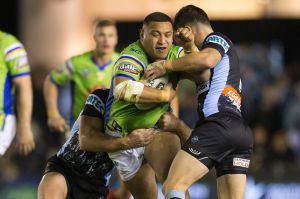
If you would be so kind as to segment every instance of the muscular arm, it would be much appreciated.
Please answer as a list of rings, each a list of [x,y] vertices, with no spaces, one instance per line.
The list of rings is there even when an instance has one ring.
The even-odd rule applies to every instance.
[[[190,136],[192,131],[183,121],[176,117],[171,113],[165,113],[161,118],[159,122],[159,125],[161,129],[167,131],[176,133],[179,137],[181,141],[182,146]]]
[[[33,97],[32,94],[32,87],[30,75],[28,75],[19,77],[13,79],[13,84],[14,84],[16,88],[17,100],[17,109],[18,113],[17,124],[17,139],[19,151],[23,154],[27,154],[33,150],[35,145],[34,142],[32,133],[31,128],[32,104]]]
[[[210,69],[216,66],[220,61],[222,57],[220,53],[216,49],[210,48],[206,48],[196,53],[192,53],[180,58],[171,61],[167,61],[167,66],[166,68],[171,70],[174,71],[202,71],[206,69]]]
[[[111,152],[119,150],[123,150],[131,148],[140,147],[149,144],[152,139],[154,135],[154,130],[148,129],[142,129],[133,131],[129,136],[123,137],[114,137],[103,133],[103,122],[100,118],[82,115],[80,119],[80,127],[79,131],[80,145],[81,149],[84,150],[94,152]]]
[[[58,89],[54,82],[51,81],[50,76],[51,75],[48,75],[45,80],[44,85],[43,92],[44,90],[44,98],[46,105],[48,121],[48,123],[50,130],[54,131],[65,132],[68,128],[68,126],[66,122],[60,114],[58,108],[57,102],[58,98]]]
[[[48,75],[45,80],[44,85],[43,92],[44,90],[44,98],[46,105],[47,113],[48,117],[51,117],[52,115],[59,114],[58,106],[57,105],[58,93],[58,89],[56,85],[50,80],[50,75]]]
[[[150,87],[144,86],[143,92],[139,98],[139,102],[137,103],[156,103],[167,102],[173,98],[175,94],[175,92],[171,87],[171,90],[170,91],[164,90],[155,89]],[[129,78],[123,77],[116,77],[114,81],[114,84],[117,85],[122,82],[130,80]],[[170,96],[169,99],[166,100],[164,96],[167,93],[165,92],[170,92]],[[124,92],[123,92],[120,99],[123,100],[124,100],[123,95],[124,97]]]

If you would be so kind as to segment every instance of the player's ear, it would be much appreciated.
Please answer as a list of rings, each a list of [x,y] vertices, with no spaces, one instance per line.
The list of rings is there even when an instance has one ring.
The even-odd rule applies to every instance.
[[[143,41],[144,37],[144,29],[142,27],[139,32],[140,40]]]

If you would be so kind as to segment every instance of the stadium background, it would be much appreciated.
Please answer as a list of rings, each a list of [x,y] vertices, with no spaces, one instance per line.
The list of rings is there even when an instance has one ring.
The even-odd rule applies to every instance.
[[[180,7],[189,4],[195,4],[205,9],[210,17],[214,29],[229,36],[237,46],[241,62],[241,68],[243,77],[244,105],[244,116],[252,126],[255,144],[255,150],[250,169],[246,197],[248,199],[275,198],[300,198],[300,77],[300,54],[299,50],[300,40],[300,0],[192,0],[188,1],[164,0],[112,0],[108,1],[100,0],[28,0],[24,1],[11,0],[2,2],[0,8],[0,29],[16,35],[24,44],[27,50],[32,68],[32,76],[34,92],[33,130],[35,135],[37,146],[33,154],[27,157],[17,156],[12,149],[0,161],[0,199],[36,199],[36,187],[42,175],[46,159],[50,155],[55,153],[61,142],[62,137],[58,134],[50,133],[46,127],[46,117],[44,104],[42,96],[42,83],[48,71],[61,63],[70,56],[93,48],[92,34],[93,30],[93,24],[97,19],[106,18],[113,19],[118,22],[119,37],[118,51],[137,39],[142,20],[145,15],[154,11],[162,11],[173,16]],[[196,102],[194,95],[193,84],[184,81],[180,88],[180,116],[192,127],[197,117],[195,110]],[[216,198],[216,185],[213,177],[213,172],[191,188],[191,197],[197,199]]]

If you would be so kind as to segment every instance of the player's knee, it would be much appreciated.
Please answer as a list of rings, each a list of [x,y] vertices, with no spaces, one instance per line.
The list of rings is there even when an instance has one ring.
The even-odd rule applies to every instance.
[[[49,173],[50,174],[46,174],[42,179],[38,187],[38,199],[65,199],[67,195],[67,186],[66,182],[64,178],[61,174]]]

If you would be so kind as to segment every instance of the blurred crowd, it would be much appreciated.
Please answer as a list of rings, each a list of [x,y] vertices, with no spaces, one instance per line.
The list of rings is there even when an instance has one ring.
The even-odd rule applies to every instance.
[[[241,44],[237,47],[240,59],[243,87],[243,113],[245,118],[249,123],[252,128],[255,146],[254,153],[251,164],[250,175],[255,176],[255,178],[264,181],[274,180],[283,181],[296,181],[298,177],[292,174],[300,171],[300,81],[296,79],[300,76],[297,67],[300,63],[286,65],[284,58],[284,47],[279,41],[275,41],[268,44],[257,43]],[[65,138],[64,134],[50,133],[47,127],[45,106],[43,100],[41,86],[35,85],[34,107],[33,120],[33,130],[35,134],[36,143],[36,150],[28,157],[17,156],[12,147],[8,152],[0,161],[0,194],[2,188],[27,182],[38,183],[42,175],[46,160],[49,156],[55,153],[60,145],[64,142]],[[188,81],[184,81],[180,83],[179,91],[180,109],[180,116],[190,127],[194,126],[197,119],[197,111],[196,113],[197,101],[193,83]],[[33,78],[41,79],[44,75],[35,75],[33,70]],[[26,198],[23,194],[21,198]]]

